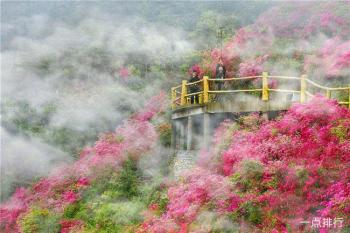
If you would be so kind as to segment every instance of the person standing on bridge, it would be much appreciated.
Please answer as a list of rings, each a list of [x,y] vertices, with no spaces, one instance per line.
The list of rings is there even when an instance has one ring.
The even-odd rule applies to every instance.
[[[200,90],[198,83],[192,84],[190,83],[196,82],[200,80],[197,71],[193,70],[192,73],[192,75],[189,80],[189,92],[190,94],[199,92]],[[189,96],[191,97],[191,104],[199,103],[199,95],[197,94]]]
[[[221,58],[219,62],[216,66],[216,69],[215,78],[219,80],[221,80],[225,79],[226,71],[225,66],[224,66],[222,61]],[[220,90],[221,90],[223,85],[224,85],[224,82],[222,81],[217,81],[217,89]]]

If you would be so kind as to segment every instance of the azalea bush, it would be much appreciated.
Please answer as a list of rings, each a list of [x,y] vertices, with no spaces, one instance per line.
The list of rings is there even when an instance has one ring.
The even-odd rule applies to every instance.
[[[138,215],[146,205],[143,201],[134,199],[142,194],[138,187],[141,186],[141,172],[137,166],[137,162],[141,155],[145,156],[152,151],[157,143],[158,137],[156,127],[149,121],[164,109],[164,93],[149,100],[145,111],[136,114],[121,125],[113,132],[101,135],[93,147],[85,148],[77,161],[70,165],[58,168],[47,177],[41,179],[28,188],[19,188],[8,201],[0,205],[0,228],[2,232],[71,232],[83,230],[94,232],[111,232],[111,229],[122,229],[119,231],[126,232],[125,228],[142,220]]]
[[[287,232],[312,232],[311,224],[312,218],[341,218],[344,226],[330,231],[341,230],[345,232],[349,230],[350,212],[349,204],[350,156],[350,110],[340,106],[334,101],[319,96],[306,104],[296,104],[279,118],[273,121],[266,121],[255,115],[246,117],[236,123],[226,121],[217,131],[214,138],[215,145],[213,151],[202,153],[204,160],[200,159],[196,167],[189,172],[184,174],[177,183],[169,185],[168,194],[169,201],[165,213],[148,215],[140,231],[145,232]],[[209,226],[206,222],[208,218],[213,222]],[[302,221],[309,221],[310,225],[302,224]],[[321,227],[324,232],[328,231],[327,227]]]
[[[264,70],[273,75],[281,75],[300,76],[305,73],[311,78],[324,84],[333,85],[347,85],[350,66],[349,27],[350,17],[347,13],[350,9],[350,5],[346,2],[323,2],[318,5],[311,3],[286,3],[278,4],[260,15],[253,24],[238,29],[233,37],[224,44],[222,50],[217,48],[203,54],[203,60],[199,64],[204,74],[214,77],[216,64],[221,60],[225,66],[227,78],[253,76],[261,75]],[[259,82],[255,81],[255,86],[259,86]]]
[[[55,213],[50,212],[48,209],[37,209],[33,208],[35,209],[30,209],[22,218],[20,221],[20,226],[21,232],[25,233],[38,232],[58,232],[60,228],[60,226],[59,222],[60,216]]]
[[[297,104],[274,121],[268,121],[255,114],[242,117],[236,122],[224,121],[216,131],[213,140],[214,145],[211,151],[203,151],[198,162],[193,169],[184,173],[177,181],[165,179],[156,182],[143,177],[137,161],[153,149],[151,144],[131,139],[140,138],[143,132],[147,132],[147,140],[155,145],[157,137],[157,128],[147,121],[151,115],[147,114],[147,118],[135,116],[117,129],[115,133],[103,134],[93,148],[87,148],[83,151],[79,160],[63,171],[59,169],[50,176],[41,180],[28,189],[18,189],[11,199],[1,206],[1,230],[7,232],[170,232],[311,232],[311,225],[302,224],[301,221],[310,221],[314,218],[340,218],[344,227],[331,230],[349,231],[350,171],[350,110],[320,96],[305,104]],[[321,231],[328,231],[324,226]]]

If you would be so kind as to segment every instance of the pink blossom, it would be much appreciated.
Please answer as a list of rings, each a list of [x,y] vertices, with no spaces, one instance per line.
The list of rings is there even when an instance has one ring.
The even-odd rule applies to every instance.
[[[61,226],[61,233],[67,233],[74,232],[78,230],[83,226],[83,222],[80,220],[63,220],[60,222]]]
[[[78,198],[78,196],[75,192],[71,191],[66,191],[68,192],[63,193],[63,200],[66,202],[71,203],[75,202]]]
[[[88,186],[90,183],[88,178],[84,177],[80,178],[79,178],[77,182],[78,185],[83,186]]]
[[[120,77],[125,79],[126,78],[130,75],[131,72],[130,71],[127,67],[124,67],[120,68],[118,72]]]

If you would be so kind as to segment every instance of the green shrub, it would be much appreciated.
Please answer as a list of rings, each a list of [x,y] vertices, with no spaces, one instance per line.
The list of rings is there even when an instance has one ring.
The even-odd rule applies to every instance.
[[[254,224],[259,224],[262,222],[262,218],[263,214],[261,208],[261,207],[254,203],[249,201],[241,205],[241,209],[244,214],[245,219]]]
[[[244,160],[241,165],[242,165],[242,176],[247,179],[259,180],[262,178],[263,174],[264,168],[261,162],[260,161],[252,160]]]
[[[331,130],[331,134],[337,137],[341,143],[345,142],[348,138],[349,127],[348,125],[350,124],[349,121],[345,120],[341,121],[339,121],[337,126],[332,127]]]
[[[146,198],[147,202],[146,201],[147,205],[151,205],[153,203],[157,203],[157,206],[158,204],[160,214],[164,212],[165,212],[166,209],[169,201],[166,189],[155,189],[157,190],[153,190],[153,192],[149,194],[150,195]]]
[[[131,159],[129,159],[124,162],[123,167],[119,173],[119,174],[116,179],[114,184],[111,183],[111,186],[115,186],[113,187],[118,190],[121,196],[128,198],[134,197],[135,196],[139,193],[138,189],[140,174],[138,170],[137,171],[137,166],[135,161]]]
[[[118,173],[111,169],[105,168],[91,184],[82,194],[82,200],[78,202],[68,205],[65,209],[63,215],[64,219],[79,219],[85,222],[86,232],[103,233],[126,232],[132,232],[131,228],[142,221],[142,211],[146,209],[146,205],[143,200],[139,197],[141,193],[139,189],[140,181],[140,175],[135,161],[131,159],[127,159]]]
[[[97,174],[97,178],[92,182],[90,187],[83,194],[83,199],[87,200],[95,198],[96,196],[100,196],[106,199],[119,199],[117,198],[128,199],[133,198],[139,194],[138,186],[140,185],[140,173],[137,168],[136,162],[131,159],[127,159],[124,163],[122,167],[119,172],[116,172],[111,169],[107,169],[107,168],[102,171],[97,171],[101,174]],[[105,182],[101,182],[102,179]]]
[[[243,191],[247,191],[260,186],[264,168],[261,162],[253,160],[243,160],[241,164],[241,167],[238,173],[234,174],[231,178],[231,180],[242,186]]]
[[[89,214],[89,208],[87,207],[87,203],[86,203],[82,201],[77,201],[79,202],[75,202],[65,207],[67,208],[64,209],[63,218],[66,219],[75,219],[73,218],[82,219],[87,219],[90,217]]]
[[[143,221],[142,213],[145,209],[145,204],[137,200],[127,201],[107,202],[103,200],[99,200],[97,203],[93,203],[92,207],[89,213],[85,210],[85,215],[81,215],[84,211],[81,210],[77,212],[76,217],[84,221],[86,225],[86,232],[103,233],[125,232],[129,232],[129,229]]]
[[[33,208],[22,218],[20,222],[21,230],[24,233],[51,233],[60,232],[60,227],[59,222],[60,216],[56,214],[54,214],[47,209],[35,208]]]
[[[166,147],[170,147],[171,145],[171,135],[172,133],[171,124],[167,123],[165,123],[158,126],[158,128],[159,136],[161,144]]]

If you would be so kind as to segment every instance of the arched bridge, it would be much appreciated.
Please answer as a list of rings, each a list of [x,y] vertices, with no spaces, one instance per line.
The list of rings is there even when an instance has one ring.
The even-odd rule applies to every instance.
[[[292,103],[297,102],[304,103],[317,94],[320,94],[337,100],[339,104],[350,108],[350,85],[342,87],[328,87],[321,85],[310,79],[305,74],[300,77],[280,76],[272,76],[263,71],[262,75],[246,77],[221,79],[212,79],[206,76],[197,82],[189,83],[185,80],[178,86],[171,88],[172,104],[172,128],[173,126],[172,144],[173,148],[179,150],[195,150],[203,146],[209,146],[210,138],[212,134],[212,130],[223,120],[229,118],[234,119],[240,115],[252,112],[259,112],[267,117],[271,118],[277,113],[288,109]],[[201,87],[199,92],[193,93],[189,93],[190,85],[196,85]],[[191,104],[191,96],[199,96],[199,102]],[[224,83],[221,88],[217,84],[220,82]]]

